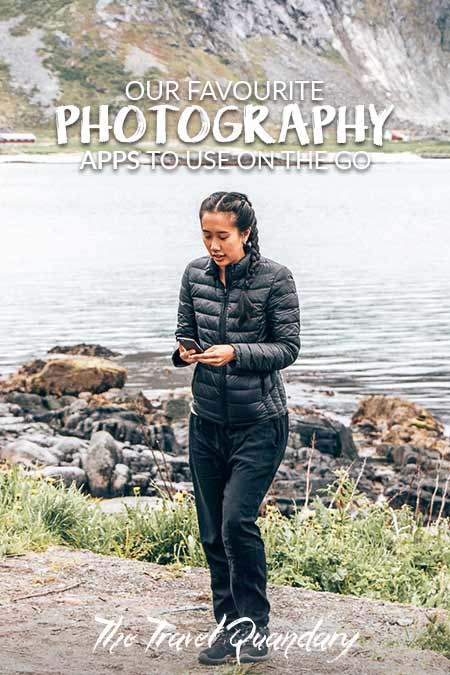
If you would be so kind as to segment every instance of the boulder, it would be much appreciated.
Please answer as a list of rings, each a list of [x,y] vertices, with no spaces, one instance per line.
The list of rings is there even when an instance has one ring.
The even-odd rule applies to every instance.
[[[373,443],[377,444],[386,443],[394,445],[401,445],[410,444],[416,447],[439,450],[444,456],[449,450],[448,440],[444,436],[444,426],[426,409],[402,398],[382,395],[372,395],[362,399],[359,404],[351,419],[351,425]]]
[[[68,436],[66,437],[60,437],[55,443],[52,449],[53,451],[61,460],[68,461],[75,455],[82,452],[89,444],[81,438]]]
[[[130,480],[131,474],[129,467],[121,463],[115,465],[112,477],[111,484],[111,494],[114,496],[122,496],[125,494],[128,482]]]
[[[359,455],[353,439],[351,429],[345,426],[340,422],[303,408],[299,406],[295,406],[291,408],[290,422],[291,446],[296,447],[307,446],[312,447],[313,443],[315,448],[321,452],[337,457],[346,457],[350,459],[354,459]]]
[[[107,359],[80,355],[81,356],[66,356],[50,358],[46,361],[38,359],[24,365],[3,384],[3,389],[7,391],[19,391],[47,396],[51,394],[60,396],[65,395],[77,395],[82,392],[88,391],[96,393],[101,393],[113,387],[122,387],[125,383],[127,375],[126,369]]]
[[[56,346],[46,352],[49,354],[59,353],[60,354],[66,354],[79,355],[92,356],[106,358],[117,357],[121,355],[119,352],[116,352],[97,344],[92,344],[81,343],[71,346]]]
[[[93,432],[105,430],[119,442],[134,446],[148,443],[151,446],[175,454],[181,450],[173,431],[172,426],[166,423],[162,424],[149,424],[144,415],[127,408],[111,402],[107,404],[94,406],[84,401],[78,401],[79,404],[84,403],[82,407],[71,406],[65,419],[64,425],[69,434],[89,439]]]
[[[178,447],[180,452],[188,448],[189,440],[189,431],[188,426],[185,421],[181,422],[175,422],[171,424],[171,427],[177,447]]]
[[[190,409],[190,403],[188,399],[184,397],[175,397],[167,400],[164,405],[164,412],[167,417],[172,420],[186,420],[189,415]]]
[[[51,448],[53,454],[58,455],[54,452],[55,438],[51,430],[48,426],[45,431],[38,429],[34,429],[32,425],[30,425],[29,430],[19,437],[21,441],[29,441],[41,447],[47,448]]]
[[[44,404],[49,411],[56,411],[71,405],[74,402],[78,400],[77,397],[68,395],[62,396],[58,396],[50,395],[43,398]]]
[[[8,444],[4,447],[0,449],[0,459],[11,464],[19,463],[29,467],[36,464],[47,465],[54,465],[58,463],[58,458],[50,449],[43,447],[32,441],[24,439],[19,439]]]
[[[104,431],[93,433],[87,454],[82,459],[83,467],[86,472],[88,480],[90,493],[96,497],[106,497],[111,496],[114,468],[120,461],[120,450],[118,444],[108,432]]]
[[[142,494],[146,493],[150,480],[151,476],[149,472],[141,472],[139,473],[133,473],[130,479],[129,484],[132,491],[134,487],[135,488],[139,488],[139,490]]]
[[[372,464],[370,479],[382,482],[383,494],[393,507],[399,508],[406,503],[414,509],[418,508],[427,518],[434,517],[442,510],[442,514],[447,517],[450,513],[450,504],[447,480],[450,468],[450,448],[449,439],[445,437],[443,425],[427,410],[409,401],[396,397],[380,395],[372,395],[361,400],[352,418],[354,433],[359,445],[361,455],[366,455]]]
[[[123,463],[129,466],[137,466],[138,462],[139,454],[135,449],[127,447],[123,447],[122,449]]]
[[[431,512],[436,516],[442,507],[442,513],[445,517],[450,515],[450,501],[448,497],[448,485],[447,480],[450,475],[450,460],[442,457],[438,451],[415,446],[410,444],[398,445],[380,444],[384,450],[390,449],[386,454],[387,461],[391,461],[392,471],[390,478],[386,483],[385,496],[391,500],[392,507],[399,508],[402,504],[407,503],[415,509],[417,504],[420,511],[428,517]]]
[[[192,480],[189,462],[189,455],[179,455],[174,457],[170,456],[166,457],[166,462],[171,466],[172,472],[172,480],[177,482],[186,480],[188,481]]]
[[[36,394],[28,394],[17,391],[12,391],[6,395],[5,400],[12,404],[18,405],[23,413],[32,415],[45,413],[47,409],[44,403],[44,399],[40,396]]]

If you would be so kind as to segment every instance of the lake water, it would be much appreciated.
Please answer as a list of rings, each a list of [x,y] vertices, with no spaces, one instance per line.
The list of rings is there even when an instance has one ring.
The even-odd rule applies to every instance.
[[[331,168],[325,172],[241,171],[190,172],[186,169],[128,172],[79,173],[76,165],[0,165],[0,215],[1,239],[0,290],[0,373],[4,375],[58,343],[95,342],[128,354],[169,353],[173,347],[179,284],[182,272],[188,260],[207,253],[201,241],[197,212],[201,199],[216,189],[236,189],[247,193],[256,208],[262,253],[291,267],[296,280],[302,312],[302,349],[297,364],[290,369],[293,379],[310,391],[328,389],[335,392],[336,410],[366,393],[398,394],[428,407],[448,424],[450,420],[450,164],[446,159],[408,164],[375,164],[365,173],[344,173]]]

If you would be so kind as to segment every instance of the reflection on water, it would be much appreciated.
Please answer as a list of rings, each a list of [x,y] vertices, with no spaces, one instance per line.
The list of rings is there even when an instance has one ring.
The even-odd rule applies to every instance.
[[[450,422],[450,274],[448,265],[450,244],[448,181],[450,162],[426,160],[421,164],[373,165],[367,174],[345,174],[332,169],[323,173],[289,173],[282,170],[248,173],[234,168],[224,172],[157,172],[80,174],[75,166],[0,166],[1,289],[0,371],[3,375],[58,343],[96,342],[128,354],[146,351],[168,352],[173,345],[179,282],[186,262],[206,252],[201,243],[197,214],[201,199],[216,189],[237,189],[248,194],[256,209],[262,253],[291,267],[296,280],[302,311],[302,351],[290,374],[291,381],[355,396],[368,392],[395,393],[425,405]]]

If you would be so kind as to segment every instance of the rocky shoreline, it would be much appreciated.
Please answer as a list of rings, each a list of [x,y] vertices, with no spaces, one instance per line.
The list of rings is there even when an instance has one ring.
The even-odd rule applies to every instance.
[[[54,347],[45,358],[34,360],[0,383],[0,461],[9,465],[19,463],[52,479],[74,484],[96,497],[107,499],[139,494],[148,497],[157,497],[163,493],[171,495],[180,490],[192,491],[188,452],[188,424],[190,393],[167,389],[151,399],[141,391],[128,391],[125,387],[128,371],[116,361],[119,355],[97,345],[78,345],[73,347]],[[294,404],[290,405],[290,432],[285,457],[265,501],[277,504],[283,513],[291,513],[294,503],[300,507],[318,495],[327,502],[326,487],[336,479],[336,470],[345,467],[360,489],[374,500],[386,499],[397,508],[406,503],[423,514],[426,520],[450,516],[450,439],[445,436],[443,425],[425,409],[403,399],[374,394],[359,401],[348,426],[320,412]]]

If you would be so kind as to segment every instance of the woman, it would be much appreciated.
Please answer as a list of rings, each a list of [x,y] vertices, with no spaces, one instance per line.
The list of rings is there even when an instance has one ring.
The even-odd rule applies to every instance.
[[[201,541],[210,568],[214,615],[220,629],[213,644],[199,653],[199,662],[211,664],[223,663],[236,654],[237,640],[227,628],[232,621],[242,618],[239,633],[241,663],[268,659],[267,639],[270,607],[266,594],[267,573],[264,546],[256,521],[261,503],[283,458],[288,439],[288,413],[283,379],[279,371],[296,361],[300,348],[300,309],[294,279],[288,267],[260,255],[257,222],[252,205],[245,194],[237,192],[214,192],[202,202],[199,213],[203,238],[208,254],[190,262],[184,272],[180,289],[176,338],[194,338],[204,351],[198,353],[179,344],[172,356],[173,364],[178,367],[196,363],[192,381],[192,401],[189,422],[189,455]]]

